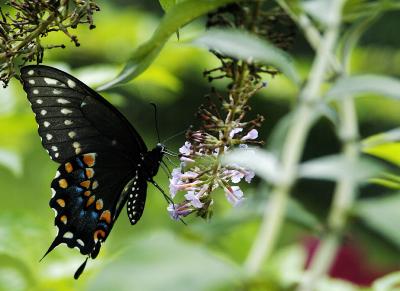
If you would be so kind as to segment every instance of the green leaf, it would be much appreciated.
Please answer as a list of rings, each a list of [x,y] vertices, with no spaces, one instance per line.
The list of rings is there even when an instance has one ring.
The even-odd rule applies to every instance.
[[[159,0],[159,2],[164,11],[166,12],[177,3],[177,0]]]
[[[400,142],[400,128],[397,128],[381,133],[365,138],[362,142],[362,147],[367,150],[383,144],[396,142]]]
[[[399,193],[381,198],[366,199],[362,201],[358,202],[353,212],[359,217],[373,230],[392,242],[400,249],[400,234],[399,230],[400,212],[400,193]]]
[[[367,147],[363,148],[363,152],[374,156],[390,162],[398,166],[400,166],[400,142],[388,142],[388,143],[376,145],[372,147]]]
[[[332,3],[335,1],[327,0],[310,0],[308,1],[303,1],[301,2],[301,6],[306,13],[325,26],[328,26],[336,21],[335,16],[334,9],[331,8],[336,4]]]
[[[256,148],[250,148],[248,149],[237,149],[224,155],[222,159],[222,164],[237,164],[244,167],[252,170],[259,176],[265,180],[269,182],[276,182],[281,180],[281,170],[279,166],[278,161],[275,155],[267,151]]]
[[[265,40],[240,30],[226,29],[214,29],[208,31],[193,42],[200,46],[219,51],[223,54],[247,61],[254,60],[267,65],[272,65],[278,69],[297,85],[300,83],[300,78],[289,55],[282,50],[275,47]]]
[[[299,176],[302,178],[307,178],[327,180],[333,180],[335,181],[341,178],[351,176],[356,180],[361,182],[382,172],[383,168],[379,163],[365,157],[359,159],[357,163],[350,163],[341,155],[331,155],[318,158],[302,163],[299,168]]]
[[[235,0],[187,0],[187,1],[176,4],[165,14],[158,27],[149,40],[137,48],[133,53],[122,72],[113,80],[101,86],[98,90],[105,90],[120,84],[125,83],[135,78],[150,66],[171,35],[177,32],[180,28],[198,17],[203,15],[219,7],[234,1]]]
[[[221,286],[238,279],[240,272],[239,268],[231,262],[221,259],[206,249],[204,245],[191,243],[165,232],[158,232],[141,238],[133,237],[131,241],[125,245],[129,246],[120,252],[117,257],[90,281],[88,290],[104,291],[113,290],[125,291],[136,290],[156,291],[167,290],[181,291],[192,290],[216,290],[216,286]]]
[[[355,96],[364,94],[368,93],[372,93],[385,96],[396,99],[400,99],[400,80],[390,77],[379,75],[360,75],[358,76],[351,76],[342,78],[337,81],[327,93],[327,98],[331,100],[335,100],[349,96]]]
[[[398,271],[389,274],[375,281],[374,282],[372,286],[372,291],[400,291],[400,286],[399,288],[400,282],[400,271]]]
[[[376,12],[369,16],[358,21],[348,29],[345,33],[343,37],[340,52],[342,65],[343,63],[346,68],[349,66],[351,53],[352,53],[358,42],[361,37],[369,27],[373,24],[380,14]]]

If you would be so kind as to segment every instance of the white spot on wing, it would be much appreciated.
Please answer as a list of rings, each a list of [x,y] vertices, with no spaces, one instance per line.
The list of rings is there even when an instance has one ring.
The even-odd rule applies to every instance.
[[[37,99],[36,102],[38,104],[42,104],[43,102],[43,100],[41,99]]]
[[[72,144],[74,148],[79,148],[81,146],[79,142],[75,142]]]
[[[33,84],[35,84],[35,80],[31,79],[29,80],[29,84],[35,85]]]
[[[52,197],[53,198],[56,193],[56,191],[52,188],[51,187]]]
[[[44,78],[45,83],[49,85],[56,85],[58,81],[54,79],[50,78]]]
[[[66,125],[71,125],[74,123],[70,120],[65,120],[64,123]]]
[[[76,148],[75,150],[75,154],[77,154],[77,155],[81,153],[81,148]]]
[[[38,93],[39,95],[39,90],[38,89],[34,89],[33,92],[33,94],[37,95]]]
[[[58,147],[56,146],[52,146],[51,148],[54,152],[58,151]]]
[[[30,70],[29,72],[28,70],[28,75],[32,76],[34,74],[34,70]]]
[[[55,155],[55,158],[57,158],[59,157],[59,153],[57,153],[59,152],[55,153],[54,157]]]
[[[53,94],[58,95],[62,93],[62,91],[55,89],[51,92],[53,92]]]
[[[63,236],[63,238],[65,238],[69,239],[73,238],[73,233],[71,232],[66,232]]]
[[[77,84],[73,81],[69,79],[67,82],[67,83],[70,88],[74,88],[76,85]]]
[[[64,114],[68,114],[72,113],[72,111],[68,109],[64,108],[62,110],[61,108],[61,113]]]
[[[60,99],[57,99],[57,102],[61,104],[67,104],[71,102],[67,100],[62,98],[58,98]]]
[[[76,242],[83,247],[84,246],[84,242],[80,239],[77,239]]]
[[[50,126],[50,122],[46,121],[44,121],[43,124],[45,127],[49,127]]]
[[[50,134],[46,134],[46,139],[48,140],[50,140],[54,137]]]
[[[68,135],[70,138],[74,138],[76,136],[76,132],[72,131],[68,133]]]
[[[54,178],[58,178],[60,176],[60,172],[58,171],[56,171],[56,174]]]
[[[43,117],[44,116],[47,114],[47,111],[43,109],[43,110],[40,111],[40,113]]]

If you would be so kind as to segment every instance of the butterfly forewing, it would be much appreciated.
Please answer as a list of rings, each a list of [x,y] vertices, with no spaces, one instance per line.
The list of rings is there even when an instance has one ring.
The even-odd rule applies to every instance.
[[[44,66],[28,66],[21,69],[21,76],[25,90],[28,94],[28,98],[31,103],[39,128],[39,134],[42,140],[42,144],[49,153],[52,159],[61,163],[76,155],[88,152],[95,152],[111,148],[125,153],[126,157],[132,159],[147,151],[145,144],[137,132],[123,116],[109,103],[94,91],[75,78],[63,72],[53,68]]]

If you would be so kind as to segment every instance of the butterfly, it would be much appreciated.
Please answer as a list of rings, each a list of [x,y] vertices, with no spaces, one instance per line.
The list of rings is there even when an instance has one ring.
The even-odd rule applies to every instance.
[[[157,174],[165,149],[159,142],[154,149],[149,151],[140,135],[121,113],[112,105],[96,92],[74,77],[62,71],[48,66],[34,65],[21,68],[21,79],[36,120],[42,144],[52,160],[60,164],[51,185],[52,197],[49,203],[56,214],[55,223],[58,233],[43,258],[60,244],[64,243],[71,248],[77,247],[81,254],[88,256],[73,277],[77,279],[84,270],[88,258],[96,258],[102,244],[107,238],[124,205],[127,204],[127,215],[132,226],[137,223],[144,211],[148,181],[160,189],[153,177]]]

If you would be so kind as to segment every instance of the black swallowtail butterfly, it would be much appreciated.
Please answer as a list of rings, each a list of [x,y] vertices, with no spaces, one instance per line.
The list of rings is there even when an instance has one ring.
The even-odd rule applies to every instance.
[[[97,93],[77,79],[62,71],[48,66],[35,65],[23,67],[21,71],[21,78],[39,127],[38,131],[43,145],[53,160],[60,164],[51,185],[53,195],[49,204],[56,211],[55,224],[58,229],[58,234],[44,256],[45,256],[61,243],[65,243],[69,248],[77,247],[81,254],[88,256],[76,273],[75,278],[79,277],[83,270],[89,257],[95,258],[100,250],[101,243],[105,241],[126,202],[128,216],[132,225],[137,223],[143,212],[146,198],[147,182],[151,182],[157,186],[153,179],[157,172],[164,153],[164,147],[159,143],[153,150],[148,151],[143,139],[119,111]]]

